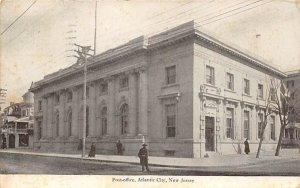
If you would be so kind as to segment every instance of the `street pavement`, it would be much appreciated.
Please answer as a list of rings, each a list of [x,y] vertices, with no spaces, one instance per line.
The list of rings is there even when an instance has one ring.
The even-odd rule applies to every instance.
[[[133,156],[98,155],[94,158],[85,158],[82,161],[79,154],[75,154],[39,153],[30,151],[14,150],[0,150],[0,173],[3,174],[88,174],[115,175],[149,175],[146,173],[142,173],[138,157]],[[187,158],[156,157],[152,156],[149,157],[149,163],[151,171],[151,175],[211,175],[226,175],[240,176],[257,175],[300,176],[300,164],[299,155],[287,155],[279,157],[272,156],[271,154],[262,153],[261,158],[255,158],[255,154],[247,155],[215,155],[208,158],[195,159]]]

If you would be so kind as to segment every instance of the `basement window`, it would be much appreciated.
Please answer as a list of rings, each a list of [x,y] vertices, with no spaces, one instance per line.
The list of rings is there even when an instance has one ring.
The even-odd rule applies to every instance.
[[[165,150],[165,156],[175,156],[175,151],[173,150]]]

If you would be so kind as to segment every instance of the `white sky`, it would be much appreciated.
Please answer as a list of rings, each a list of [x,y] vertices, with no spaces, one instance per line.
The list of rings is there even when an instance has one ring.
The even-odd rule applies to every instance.
[[[130,0],[126,1],[98,0],[97,19],[97,53],[117,46],[141,35],[152,33],[195,19],[205,29],[225,40],[253,53],[257,54],[266,59],[282,71],[300,69],[300,1],[288,0],[235,0],[159,0]],[[7,101],[20,101],[22,96],[28,89],[32,81],[38,81],[45,75],[75,63],[75,58],[65,56],[75,54],[66,50],[71,50],[75,47],[67,43],[75,43],[93,46],[94,34],[94,15],[95,1],[83,0],[38,0],[10,29],[0,36],[1,49],[0,54],[0,88],[7,88]],[[35,1],[33,0],[2,0],[0,7],[0,31],[2,32]],[[261,36],[256,38],[257,33]],[[252,7],[252,10],[245,10]],[[72,39],[69,37],[77,37]]]

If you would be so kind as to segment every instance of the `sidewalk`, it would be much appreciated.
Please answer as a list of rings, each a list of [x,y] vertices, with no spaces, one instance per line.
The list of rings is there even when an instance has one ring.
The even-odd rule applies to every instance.
[[[275,157],[273,153],[261,153],[260,158],[256,158],[255,153],[248,155],[242,154],[220,155],[215,155],[208,158],[196,158],[198,159],[190,158],[183,158],[165,157],[161,157],[149,156],[149,166],[176,167],[187,167],[191,168],[196,167],[219,167],[234,166],[238,167],[239,166],[252,165],[261,163],[265,163],[277,161],[284,159],[296,160],[300,159],[298,155],[286,155]],[[139,164],[139,158],[136,156],[129,156],[107,155],[101,155],[97,154],[95,158],[85,158],[82,160],[88,161],[103,162],[118,163]],[[49,153],[45,153],[37,152],[30,150],[9,149],[5,150],[0,150],[0,153],[6,153],[19,154],[40,156],[49,157],[54,157],[75,159],[81,160],[81,154],[69,154]]]

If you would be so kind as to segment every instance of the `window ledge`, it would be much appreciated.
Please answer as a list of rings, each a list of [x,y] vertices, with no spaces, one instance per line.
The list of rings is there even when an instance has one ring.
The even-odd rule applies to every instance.
[[[164,85],[160,88],[165,88],[174,87],[178,87],[180,85],[178,83],[174,83],[172,84]]]
[[[243,93],[242,96],[251,97],[251,98],[253,97],[249,94]]]
[[[259,97],[256,98],[259,100],[265,101],[264,100],[266,99]]]
[[[232,93],[236,93],[236,91],[228,89],[224,89],[224,91],[231,92]]]
[[[203,84],[206,86],[217,88],[215,84],[205,83]]]
[[[175,137],[166,137],[166,139],[171,140],[175,140],[177,138]]]

